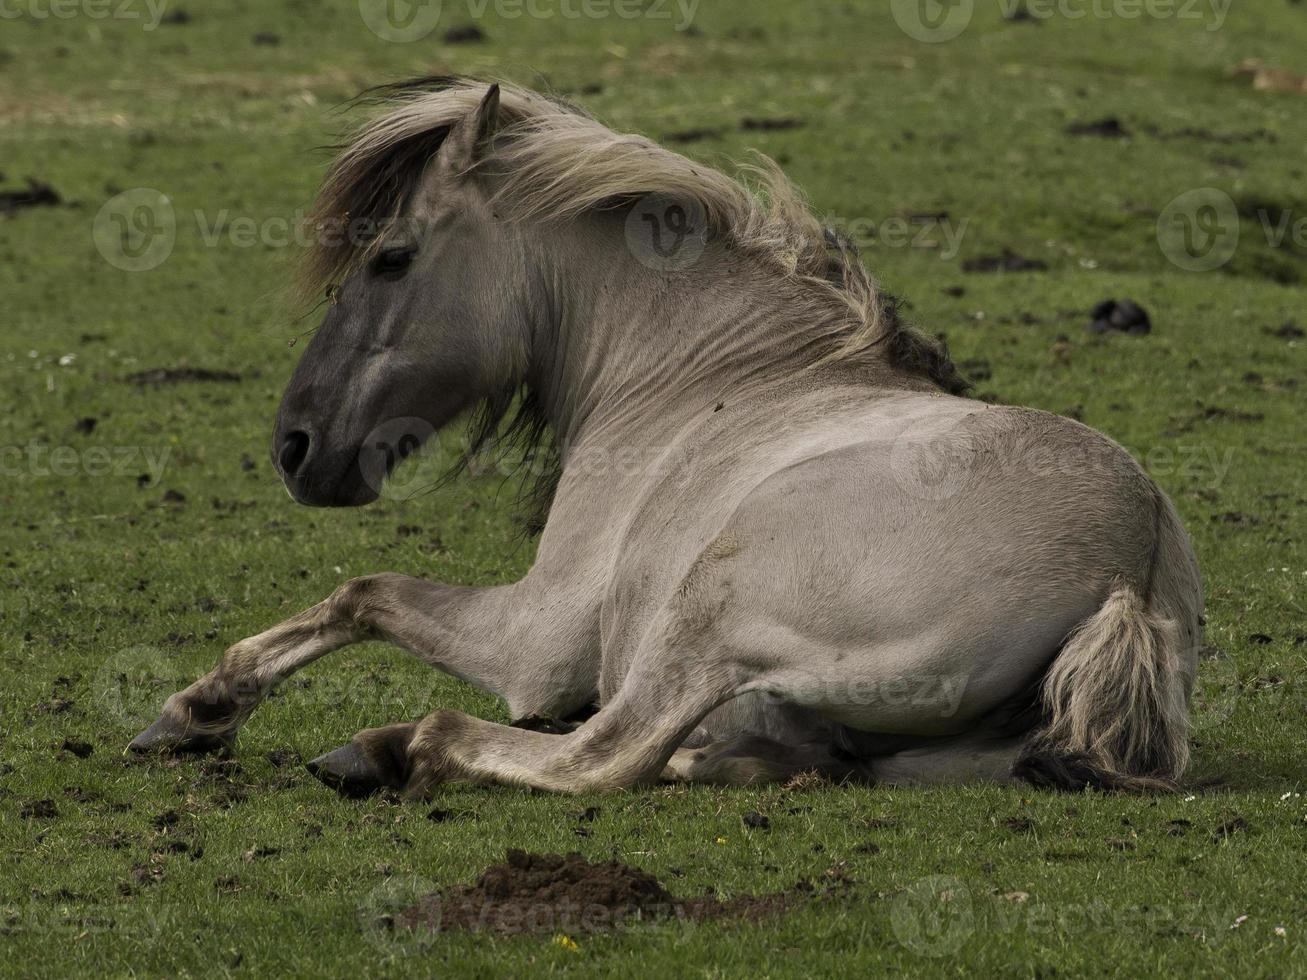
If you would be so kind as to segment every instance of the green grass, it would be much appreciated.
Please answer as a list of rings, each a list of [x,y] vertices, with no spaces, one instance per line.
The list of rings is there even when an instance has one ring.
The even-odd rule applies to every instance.
[[[1302,976],[1307,906],[1307,777],[1303,341],[1268,333],[1302,311],[1304,242],[1267,243],[1255,215],[1269,207],[1307,218],[1303,188],[1304,96],[1258,92],[1223,71],[1245,56],[1307,71],[1307,12],[1288,3],[1237,4],[1217,31],[1209,21],[1111,17],[1010,24],[986,1],[960,38],[933,46],[909,39],[879,3],[703,2],[688,33],[658,19],[484,18],[485,44],[384,43],[363,26],[356,3],[209,1],[183,25],[78,17],[0,19],[0,187],[34,175],[54,185],[65,203],[0,218],[0,973],[13,976],[250,974],[615,975],[1056,974]],[[489,476],[360,511],[312,511],[291,505],[265,458],[271,420],[301,332],[281,298],[294,250],[203,234],[226,218],[289,219],[308,202],[341,119],[332,107],[370,83],[447,69],[572,90],[614,125],[655,135],[712,126],[722,133],[685,150],[718,163],[756,147],[780,159],[822,212],[865,227],[905,210],[944,211],[964,232],[960,252],[869,244],[867,260],[925,328],[942,332],[988,396],[1074,414],[1129,446],[1178,503],[1205,569],[1210,656],[1201,666],[1193,778],[1223,783],[1176,797],[1058,796],[1004,789],[667,789],[571,799],[503,789],[450,788],[438,801],[454,818],[432,823],[424,806],[338,800],[295,765],[274,766],[269,751],[314,755],[366,727],[448,706],[503,719],[499,704],[380,645],[350,649],[307,670],[256,715],[240,737],[237,770],[200,762],[130,765],[120,750],[170,692],[209,668],[225,646],[319,600],[350,575],[390,569],[468,585],[507,582],[529,567],[532,547],[515,543],[510,491]],[[391,889],[464,883],[511,846],[617,857],[651,870],[680,895],[760,893],[843,875],[854,883],[766,924],[651,925],[560,946],[543,937],[439,936],[431,943],[396,942],[367,923]],[[1226,191],[1244,215],[1238,251],[1219,271],[1183,272],[1158,248],[1156,218],[1179,192],[1206,186]],[[166,193],[178,218],[174,251],[157,269],[123,273],[96,252],[92,222],[112,194],[141,186]],[[1092,303],[1130,295],[1153,313],[1153,335],[1093,338],[1082,330]],[[240,372],[241,382],[133,387],[124,374],[178,363]],[[961,262],[1008,247],[1049,264],[1046,273],[964,274]],[[1124,141],[1064,135],[1066,123],[1117,115],[1135,134]],[[743,116],[801,117],[803,129],[745,133]],[[583,837],[573,814],[592,804],[602,811]],[[771,830],[745,830],[742,813],[767,812]],[[95,747],[84,759],[60,748],[68,738]],[[441,27],[470,19],[449,0]],[[162,479],[137,481],[162,459]]]

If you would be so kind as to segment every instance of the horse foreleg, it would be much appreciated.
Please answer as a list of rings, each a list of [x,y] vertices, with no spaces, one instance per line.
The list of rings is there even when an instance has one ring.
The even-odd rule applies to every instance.
[[[207,751],[230,745],[241,725],[270,691],[290,674],[330,652],[363,640],[386,639],[416,654],[427,663],[505,699],[514,715],[564,715],[581,707],[593,696],[598,657],[586,657],[584,613],[544,615],[516,587],[470,588],[436,584],[401,575],[383,574],[348,581],[321,603],[264,632],[232,645],[211,672],[168,699],[158,720],[131,742],[131,750]]]

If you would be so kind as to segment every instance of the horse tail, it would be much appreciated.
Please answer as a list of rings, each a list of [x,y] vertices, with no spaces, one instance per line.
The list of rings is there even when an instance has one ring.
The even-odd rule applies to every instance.
[[[1044,677],[1040,693],[1043,722],[1027,742],[1013,769],[1013,775],[1038,786],[1063,789],[1093,788],[1139,792],[1176,790],[1189,758],[1188,713],[1201,629],[1201,586],[1191,547],[1170,502],[1155,489],[1157,510],[1153,551],[1146,581],[1141,588],[1118,582],[1100,609],[1069,636]]]

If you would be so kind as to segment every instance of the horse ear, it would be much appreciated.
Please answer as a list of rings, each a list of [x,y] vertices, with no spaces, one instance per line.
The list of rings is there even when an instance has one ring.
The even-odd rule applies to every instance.
[[[490,143],[499,127],[500,88],[499,84],[491,84],[476,110],[459,120],[451,129],[438,153],[444,172],[456,175],[461,175],[471,170],[484,158]]]

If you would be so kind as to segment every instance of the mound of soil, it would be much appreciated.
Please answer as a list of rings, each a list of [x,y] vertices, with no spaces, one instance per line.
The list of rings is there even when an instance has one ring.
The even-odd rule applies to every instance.
[[[576,933],[604,931],[631,921],[676,918],[698,921],[726,917],[761,918],[781,912],[812,886],[805,884],[790,891],[760,896],[743,896],[724,901],[711,896],[679,901],[651,873],[616,861],[591,863],[579,854],[535,854],[511,848],[503,864],[489,866],[473,884],[427,895],[393,917],[391,924],[397,929],[432,931],[460,930],[499,933],[553,932]]]

